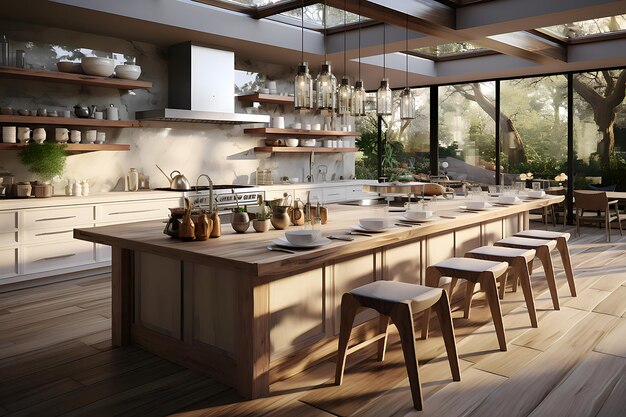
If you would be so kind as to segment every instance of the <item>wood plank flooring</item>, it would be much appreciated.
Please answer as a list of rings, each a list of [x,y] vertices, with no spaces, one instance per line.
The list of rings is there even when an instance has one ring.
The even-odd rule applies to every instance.
[[[375,361],[375,346],[349,356],[343,386],[334,386],[334,357],[295,376],[272,385],[270,397],[244,401],[231,389],[203,375],[193,372],[134,347],[112,348],[110,340],[110,276],[98,276],[0,294],[0,416],[158,416],[173,415],[183,417],[216,416],[292,416],[305,417],[352,416],[534,416],[626,416],[626,239],[614,235],[611,243],[605,243],[603,229],[583,228],[584,236],[571,239],[570,246],[579,297],[571,298],[558,254],[553,256],[561,305],[561,311],[553,310],[542,268],[537,264],[532,277],[540,328],[531,329],[521,290],[513,293],[509,288],[502,303],[508,346],[508,352],[499,351],[489,310],[481,293],[475,294],[470,320],[463,319],[464,289],[455,290],[452,308],[462,375],[462,382],[452,381],[443,343],[435,319],[430,339],[417,341],[425,411],[414,411],[397,333],[392,332],[385,362]]]

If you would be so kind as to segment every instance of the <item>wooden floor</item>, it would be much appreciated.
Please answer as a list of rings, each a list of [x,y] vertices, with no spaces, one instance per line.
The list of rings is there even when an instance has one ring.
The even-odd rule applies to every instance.
[[[179,416],[378,416],[562,416],[626,416],[626,236],[607,244],[602,229],[585,228],[583,237],[573,239],[570,244],[579,296],[570,298],[560,260],[555,256],[561,311],[553,311],[541,267],[536,266],[532,277],[540,328],[531,329],[520,291],[508,291],[502,304],[509,351],[500,353],[484,297],[476,294],[469,321],[462,319],[462,287],[453,296],[453,314],[461,363],[462,382],[452,382],[441,337],[433,319],[434,330],[431,339],[417,342],[425,404],[423,413],[413,409],[398,337],[393,333],[385,362],[374,361],[374,346],[348,357],[348,366],[342,387],[333,386],[334,357],[296,376],[273,385],[271,397],[244,402],[232,389],[136,348],[110,348],[110,277],[100,276],[0,294],[0,416],[106,416],[123,415],[156,416],[175,414]]]

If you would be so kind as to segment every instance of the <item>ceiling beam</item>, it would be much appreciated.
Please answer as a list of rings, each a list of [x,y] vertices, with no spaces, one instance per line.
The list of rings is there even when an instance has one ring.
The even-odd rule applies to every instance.
[[[281,2],[277,3],[259,7],[251,15],[253,18],[258,19],[264,18],[278,14],[284,13],[293,10],[303,7],[305,7],[319,3],[319,0],[304,0],[303,2],[299,0],[291,0],[293,1]]]

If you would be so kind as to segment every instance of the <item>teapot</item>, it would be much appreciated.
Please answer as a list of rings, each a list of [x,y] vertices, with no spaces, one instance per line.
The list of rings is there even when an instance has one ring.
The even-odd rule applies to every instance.
[[[156,165],[159,170],[167,177],[170,182],[170,189],[174,190],[187,191],[191,189],[190,183],[187,178],[183,175],[177,170],[171,172],[169,176],[157,165]],[[176,173],[178,175],[173,175]]]
[[[305,220],[304,211],[304,207],[300,199],[295,199],[293,206],[289,206],[288,212],[292,225],[298,226],[300,225],[304,225]]]
[[[96,107],[97,106],[93,105],[89,108],[85,106],[76,105],[75,107],[74,105],[74,111],[75,115],[79,118],[88,118],[92,117],[92,116],[95,111]]]

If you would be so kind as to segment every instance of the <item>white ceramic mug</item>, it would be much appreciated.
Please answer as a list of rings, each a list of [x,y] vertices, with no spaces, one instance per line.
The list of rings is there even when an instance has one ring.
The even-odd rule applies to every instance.
[[[3,126],[2,129],[2,141],[5,143],[16,143],[16,127],[14,126]]]
[[[65,128],[56,128],[55,131],[55,138],[56,142],[61,143],[66,143],[69,139],[69,130]]]
[[[37,128],[35,129],[34,129],[32,137],[35,142],[39,144],[43,143],[46,139],[46,132],[44,128]]]
[[[74,130],[70,131],[70,141],[73,143],[79,143],[81,140],[81,131],[77,130]]]
[[[85,141],[88,143],[93,143],[96,141],[97,135],[97,131],[95,130],[87,130],[86,133]]]
[[[106,137],[106,133],[104,132],[97,132],[97,134],[96,143],[101,144],[105,142]]]
[[[69,118],[71,117],[71,113],[70,110],[64,110],[61,112],[61,116],[65,118]]]
[[[271,121],[271,125],[273,128],[277,128],[282,129],[285,127],[284,118],[285,117],[279,116],[275,117],[272,117]]]
[[[276,94],[277,92],[277,82],[275,81],[267,81],[267,87],[269,91],[270,94]]]
[[[17,130],[17,139],[18,141],[23,143],[27,143],[30,141],[30,137],[31,129],[27,127],[18,127]]]
[[[96,111],[95,113],[94,111],[94,119],[102,120],[103,118],[103,112]]]

